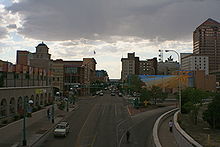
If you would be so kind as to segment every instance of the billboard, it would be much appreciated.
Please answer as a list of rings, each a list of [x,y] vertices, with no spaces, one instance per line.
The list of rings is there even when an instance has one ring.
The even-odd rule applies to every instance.
[[[178,88],[179,80],[180,78],[180,83],[182,88],[191,87],[193,87],[193,75],[191,74],[181,74],[180,76],[178,75],[139,75],[140,80],[145,83],[145,87],[149,87],[156,86],[163,88],[169,88],[173,89],[174,88]]]

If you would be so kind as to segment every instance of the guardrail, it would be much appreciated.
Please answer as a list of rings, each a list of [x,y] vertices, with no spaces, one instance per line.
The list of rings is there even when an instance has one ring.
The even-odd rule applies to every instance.
[[[173,109],[161,115],[156,121],[153,128],[153,137],[154,147],[162,147],[162,146],[159,139],[158,134],[158,129],[161,123],[162,121],[163,123],[163,119],[164,120],[168,117],[173,114],[173,112],[177,111],[179,108],[174,108],[176,109]]]
[[[178,117],[178,115],[180,111],[177,111],[174,115],[174,126],[173,130],[174,136],[176,140],[178,145],[180,146],[178,147],[204,147],[201,145],[197,142],[184,131],[179,125],[177,121]]]

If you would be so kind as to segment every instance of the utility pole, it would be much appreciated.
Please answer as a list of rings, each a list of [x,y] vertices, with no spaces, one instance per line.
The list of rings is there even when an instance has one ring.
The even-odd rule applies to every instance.
[[[24,97],[23,104],[24,109],[23,110],[23,140],[22,145],[25,146],[27,145],[26,134],[26,106],[27,100],[26,102],[26,97]]]

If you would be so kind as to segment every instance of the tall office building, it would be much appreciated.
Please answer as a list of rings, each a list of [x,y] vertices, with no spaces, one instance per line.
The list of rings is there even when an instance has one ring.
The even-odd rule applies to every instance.
[[[196,29],[193,33],[193,53],[199,55],[204,56],[208,56],[209,60],[209,69],[210,73],[216,74],[217,78],[217,81],[220,81],[220,23],[214,20],[209,18],[199,26]]]

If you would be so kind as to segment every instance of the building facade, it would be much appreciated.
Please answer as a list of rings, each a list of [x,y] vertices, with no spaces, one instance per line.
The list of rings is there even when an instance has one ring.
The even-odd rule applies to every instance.
[[[171,73],[177,70],[179,70],[179,63],[177,62],[171,61],[167,61],[165,62],[158,62],[157,74],[160,75],[168,75],[173,74]]]
[[[138,69],[139,67],[139,57],[135,57],[135,53],[128,53],[128,57],[126,58],[122,58],[121,60],[122,64],[121,79],[123,81],[130,75],[138,75],[139,73]]]
[[[107,72],[104,70],[96,70],[96,81],[104,82],[108,82],[109,80],[109,78]]]
[[[28,65],[29,67],[30,63],[30,59],[32,55],[29,51],[21,50],[17,50],[16,64],[24,65]]]
[[[54,91],[58,92],[58,91],[62,93],[63,93],[64,89],[64,63],[62,59],[56,59],[58,60],[53,60],[51,64],[52,80],[52,85],[56,90]]]
[[[151,59],[143,60],[139,61],[139,75],[157,75],[157,58],[155,58]]]
[[[209,73],[209,60],[208,56],[204,56],[194,55],[191,53],[192,54],[186,53],[182,53],[180,54],[181,58],[181,69],[184,70],[204,70],[206,75],[210,74]]]
[[[128,57],[126,58],[122,58],[121,60],[122,64],[121,79],[122,81],[126,80],[129,75],[140,75],[140,74],[144,75],[157,74],[157,58],[150,59],[144,60],[139,60],[139,57],[135,57],[135,53],[128,53]]]
[[[212,73],[219,73],[216,71],[220,71],[220,23],[214,20],[209,18],[199,26],[196,29],[193,33],[193,53],[199,55],[204,56],[208,56],[209,58],[209,72]],[[217,80],[219,83],[220,79],[220,75],[216,75]]]

